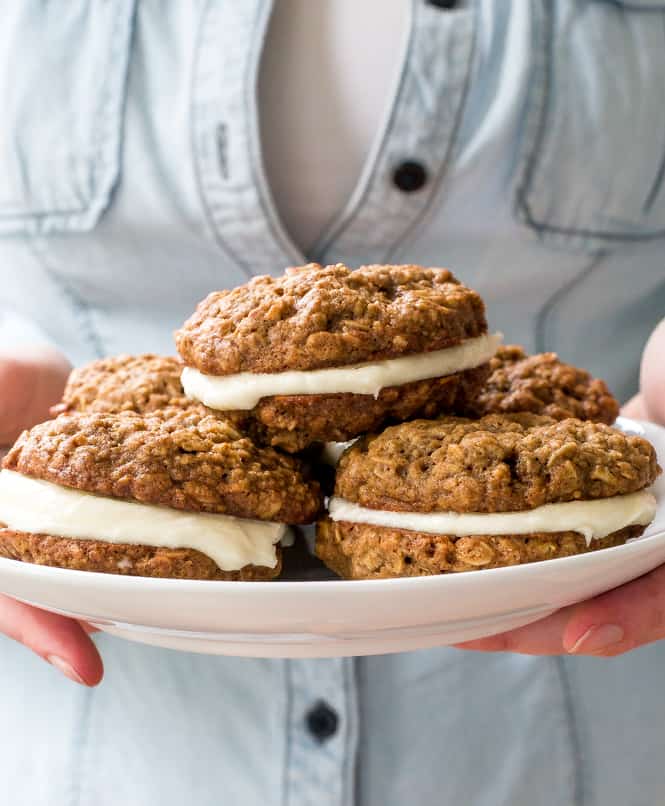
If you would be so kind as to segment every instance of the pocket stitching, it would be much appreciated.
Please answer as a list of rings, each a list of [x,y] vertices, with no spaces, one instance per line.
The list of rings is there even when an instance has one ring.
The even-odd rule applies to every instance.
[[[125,101],[136,6],[136,0],[125,0],[124,5],[116,7],[109,40],[108,54],[103,65],[105,79],[98,96],[92,128],[92,148],[86,151],[90,174],[85,198],[79,206],[54,206],[11,212],[0,206],[0,233],[26,235],[49,231],[63,232],[88,230],[96,224],[101,214],[108,206],[111,196],[120,176]],[[77,191],[73,188],[69,196]]]
[[[554,12],[550,4],[541,2],[536,6],[538,18],[533,21],[537,34],[532,39],[532,49],[536,56],[535,71],[542,81],[534,80],[527,101],[528,108],[524,149],[515,196],[515,213],[517,218],[540,236],[550,235],[563,237],[596,239],[620,242],[640,242],[665,237],[665,228],[640,233],[616,232],[579,228],[559,227],[536,219],[530,207],[529,197],[533,189],[533,175],[544,148],[552,81],[554,54]],[[660,171],[660,183],[656,178],[647,198],[653,201],[660,193],[662,181],[665,176],[665,154]],[[665,11],[665,2],[661,11]]]
[[[91,197],[85,211],[93,216],[94,221],[107,206],[114,188],[119,178],[121,159],[121,149],[124,131],[124,110],[126,99],[130,57],[134,27],[134,17],[136,9],[136,0],[128,0],[128,5],[123,15],[119,10],[115,17],[111,46],[108,53],[107,66],[108,79],[104,85],[104,90],[101,94],[94,130],[97,144],[92,164]]]

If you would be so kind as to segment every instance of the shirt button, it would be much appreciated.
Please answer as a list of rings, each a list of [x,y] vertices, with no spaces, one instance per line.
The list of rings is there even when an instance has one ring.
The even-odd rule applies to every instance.
[[[325,702],[319,700],[308,712],[305,719],[307,727],[312,736],[321,744],[331,738],[336,732],[338,728],[339,720],[337,713]]]
[[[425,168],[420,162],[412,161],[404,161],[395,168],[393,175],[393,181],[397,188],[404,192],[409,193],[420,190],[427,183],[427,173]]]

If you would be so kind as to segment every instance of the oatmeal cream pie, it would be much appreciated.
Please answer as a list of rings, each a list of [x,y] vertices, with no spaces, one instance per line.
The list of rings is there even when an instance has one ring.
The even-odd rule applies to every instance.
[[[98,359],[74,369],[70,374],[61,402],[51,408],[51,415],[56,416],[63,413],[111,413],[132,412],[140,415],[158,413],[167,417],[182,411],[199,417],[214,416],[224,420],[250,438],[255,438],[253,422],[239,413],[225,415],[187,397],[182,387],[181,378],[184,365],[178,357],[152,354],[120,355]]]
[[[452,411],[475,395],[488,372],[487,362],[495,352],[500,338],[488,334],[483,302],[476,292],[460,284],[448,270],[415,266],[367,266],[352,270],[340,264],[324,267],[314,264],[289,269],[280,277],[259,276],[242,287],[210,294],[175,335],[177,348],[186,365],[181,378],[186,394],[219,411],[242,411],[255,425],[260,439],[293,453],[315,442],[345,441],[387,423]]]
[[[63,413],[86,412],[98,412],[115,413],[124,411],[145,414],[169,408],[186,410],[195,404],[185,396],[180,378],[184,364],[176,357],[147,354],[134,355],[123,354],[96,360],[74,369],[69,376],[61,402],[50,410],[54,416]]]
[[[317,525],[316,554],[333,570],[345,578],[358,579],[437,574],[499,567],[567,556],[621,544],[640,535],[655,516],[656,500],[647,489],[660,472],[652,445],[641,437],[628,435],[606,425],[570,419],[558,421],[540,415],[491,415],[476,421],[448,416],[435,421],[417,420],[386,429],[382,434],[363,437],[341,457],[328,516]]]
[[[527,412],[549,416],[557,420],[562,420],[570,417],[612,424],[619,413],[619,406],[603,380],[593,377],[586,371],[561,361],[555,352],[528,355],[522,347],[514,345],[500,346],[490,362],[490,374],[477,396],[467,401],[461,413],[473,417],[480,417],[485,415]]]
[[[185,412],[139,416],[133,413],[64,415],[25,431],[5,458],[0,480],[0,555],[24,561],[73,569],[143,576],[227,580],[266,580],[280,575],[281,545],[287,523],[308,523],[316,517],[322,503],[318,484],[307,479],[298,460],[268,448],[258,448],[222,419]]]

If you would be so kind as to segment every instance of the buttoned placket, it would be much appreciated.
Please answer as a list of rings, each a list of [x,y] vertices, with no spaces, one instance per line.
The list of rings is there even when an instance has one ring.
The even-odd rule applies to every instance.
[[[256,109],[256,89],[261,52],[272,7],[272,0],[245,0],[241,3],[209,0],[202,16],[194,64],[191,117],[193,157],[200,194],[210,232],[221,250],[250,276],[266,273],[275,274],[281,272],[285,266],[307,262],[288,237],[265,194]]]
[[[386,120],[349,203],[307,257],[294,245],[281,223],[265,177],[261,154],[256,93],[260,57],[272,8],[272,0],[248,0],[242,4],[211,1],[204,12],[196,54],[192,94],[192,142],[199,187],[211,233],[221,250],[249,274],[280,273],[284,266],[315,260],[322,262],[346,261],[352,265],[385,261],[426,212],[439,189],[454,145],[470,73],[475,31],[475,6],[451,13],[422,0],[414,0],[400,79]],[[313,660],[289,660],[284,663],[286,756],[283,777],[284,806],[332,804],[351,806],[354,802],[358,725],[356,670],[357,661],[349,657]]]
[[[243,3],[209,2],[203,15],[195,63],[192,96],[192,141],[199,186],[211,232],[221,249],[250,275],[281,272],[285,266],[308,262],[346,262],[351,265],[388,261],[403,240],[412,232],[444,188],[444,179],[454,148],[470,78],[478,13],[475,2],[458,2],[453,11],[422,0],[413,0],[408,36],[400,77],[389,112],[349,202],[306,256],[293,242],[282,225],[266,179],[261,151],[256,92],[261,53],[272,9],[272,0],[249,0]]]
[[[314,257],[322,263],[342,261],[352,264],[389,262],[401,243],[420,223],[433,203],[445,190],[445,177],[455,146],[471,75],[478,11],[474,2],[458,2],[454,10],[437,6],[425,0],[413,0],[410,37],[398,89],[383,134],[377,141],[353,195],[346,207],[313,249]]]
[[[358,727],[357,699],[354,662],[352,658],[286,660],[285,682],[287,699],[286,750],[283,806],[352,806],[354,800]]]

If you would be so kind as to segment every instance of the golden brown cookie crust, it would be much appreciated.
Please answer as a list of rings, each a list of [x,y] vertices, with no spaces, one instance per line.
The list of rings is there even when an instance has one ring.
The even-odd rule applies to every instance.
[[[434,575],[495,568],[541,561],[575,555],[623,544],[629,539],[637,537],[645,530],[644,526],[630,526],[587,545],[584,536],[575,532],[539,533],[526,535],[457,537],[388,528],[356,523],[334,522],[327,518],[317,525],[316,554],[330,569],[345,579],[373,579],[397,577]]]
[[[337,469],[336,494],[371,509],[405,511],[501,512],[526,510],[549,503],[601,498],[635,492],[649,486],[660,472],[654,448],[644,438],[625,434],[607,425],[570,419],[559,422],[535,415],[492,415],[476,421],[446,416],[437,420],[417,420],[386,429],[382,434],[361,438],[342,456]]]
[[[490,376],[476,398],[469,400],[466,406],[460,413],[473,417],[479,417],[491,414],[526,412],[545,415],[560,421],[571,417],[612,424],[619,413],[619,405],[602,379],[594,378],[586,371],[560,361],[556,353],[545,353],[528,356],[520,345],[501,346],[490,362]]]
[[[200,580],[259,581],[276,578],[281,572],[281,546],[276,546],[278,561],[275,568],[250,565],[236,571],[221,571],[213,560],[197,550],[189,549],[175,549],[128,544],[118,544],[95,540],[74,539],[15,531],[8,529],[0,529],[0,556],[25,562],[68,569],[135,576]]]
[[[441,413],[453,410],[475,395],[486,377],[488,369],[485,365],[453,375],[382,389],[378,396],[343,394],[288,396],[277,396],[262,399],[251,412],[226,412],[226,416],[237,417],[243,428],[262,444],[270,445],[292,453],[298,452],[317,442],[346,441],[366,432],[377,430],[388,422],[400,422],[415,417],[433,417]]]
[[[156,414],[142,417],[129,413],[63,415],[24,432],[5,458],[3,467],[36,478],[88,492],[183,510],[219,513],[286,523],[307,523],[314,519],[322,504],[318,483],[305,478],[303,466],[298,460],[268,448],[259,448],[226,422],[214,417],[203,417],[184,411],[169,416]]]
[[[180,381],[183,365],[179,358],[152,354],[132,355],[124,354],[97,360],[73,370],[68,380],[61,403],[53,409],[53,414],[83,412],[117,413],[122,411],[144,414],[167,408],[184,409],[196,406],[205,414],[206,408],[189,400],[185,395]]]
[[[281,277],[260,276],[237,288],[213,293],[200,303],[196,311],[175,334],[176,346],[185,363],[204,373],[218,376],[243,372],[276,373],[288,370],[311,370],[374,361],[451,347],[466,339],[479,336],[487,331],[484,305],[478,293],[461,285],[448,270],[409,265],[365,266],[353,271],[341,264],[326,266],[310,265],[288,269]]]
[[[179,358],[149,354],[133,356],[124,354],[94,361],[73,370],[70,376],[61,402],[51,408],[51,415],[85,413],[135,413],[141,415],[178,416],[180,412],[186,412],[194,418],[212,416],[229,423],[232,427],[255,441],[261,441],[254,420],[245,412],[219,412],[187,397],[181,385],[182,362]]]

